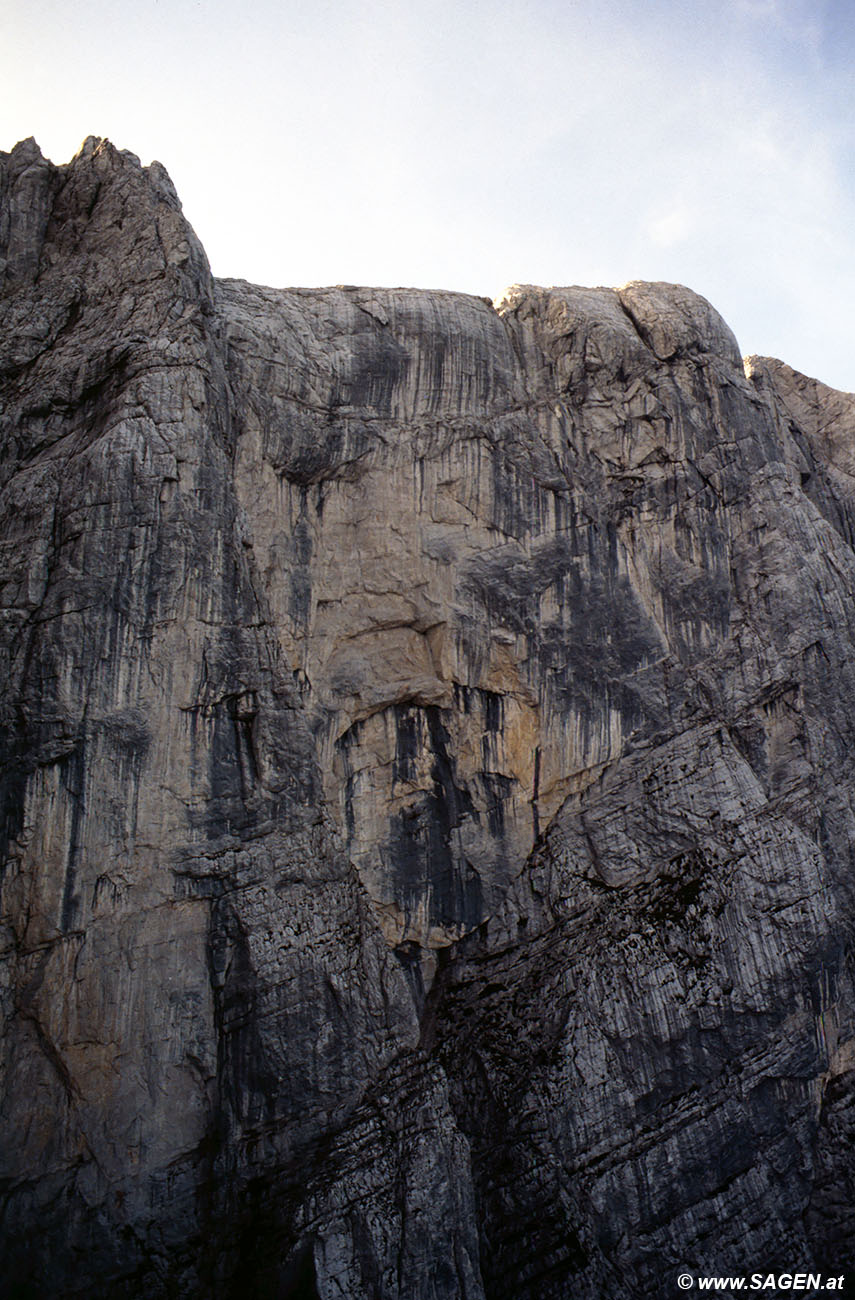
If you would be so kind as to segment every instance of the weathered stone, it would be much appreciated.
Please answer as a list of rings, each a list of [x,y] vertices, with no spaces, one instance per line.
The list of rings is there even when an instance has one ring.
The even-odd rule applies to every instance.
[[[619,290],[514,286],[498,304],[461,294],[350,288],[275,290],[214,279],[164,170],[91,137],[70,165],[54,168],[30,140],[0,158],[1,650],[3,655],[0,1258],[11,1295],[364,1298],[672,1297],[677,1274],[855,1266],[851,924],[855,710],[855,401],[764,358],[742,363],[733,335],[706,301],[681,286],[633,283]]]

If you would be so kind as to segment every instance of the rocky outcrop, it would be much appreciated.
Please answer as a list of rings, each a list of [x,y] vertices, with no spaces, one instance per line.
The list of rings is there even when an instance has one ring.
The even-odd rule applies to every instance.
[[[855,1268],[852,974],[855,692],[855,401],[764,358],[743,363],[733,336],[706,301],[678,286],[634,283],[619,290],[513,288],[498,304],[461,294],[349,288],[274,290],[214,279],[164,170],[92,138],[65,168],[46,163],[31,140],[0,158],[2,722],[2,1275],[9,1295],[415,1299],[673,1296],[677,1274]]]

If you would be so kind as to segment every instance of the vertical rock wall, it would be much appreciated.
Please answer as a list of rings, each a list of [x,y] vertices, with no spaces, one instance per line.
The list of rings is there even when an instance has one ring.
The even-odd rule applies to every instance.
[[[733,335],[704,300],[677,286],[635,284],[616,290],[513,288],[500,303],[449,293],[347,288],[281,291],[213,279],[164,170],[91,138],[66,168],[46,163],[31,140],[0,158],[0,535],[3,653],[0,1256],[10,1294],[445,1298],[671,1296],[679,1270],[725,1274],[769,1267],[852,1269],[852,799],[855,402],[768,360],[741,361]]]

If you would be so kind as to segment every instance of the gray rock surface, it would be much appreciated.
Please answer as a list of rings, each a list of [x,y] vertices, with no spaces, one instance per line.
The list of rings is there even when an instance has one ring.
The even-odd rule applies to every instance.
[[[723,1274],[782,1268],[855,1272],[855,1037],[852,978],[855,695],[855,400],[762,357],[743,363],[733,336],[709,304],[682,286],[634,283],[619,290],[514,286],[498,304],[463,294],[352,288],[276,290],[214,279],[164,169],[91,137],[68,166],[54,167],[31,140],[0,156],[0,576],[2,871],[0,950],[0,1291],[22,1297],[295,1297],[409,1300],[673,1297],[678,1272]]]

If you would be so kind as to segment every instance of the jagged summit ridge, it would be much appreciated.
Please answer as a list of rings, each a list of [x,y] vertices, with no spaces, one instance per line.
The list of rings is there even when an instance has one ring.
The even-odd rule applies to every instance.
[[[706,301],[680,286],[634,283],[615,289],[512,287],[498,303],[463,294],[375,288],[274,289],[214,278],[164,170],[91,137],[70,164],[56,168],[28,141],[0,157],[0,651],[6,688],[0,701],[0,1042],[0,1270],[12,1292],[66,1296],[302,1296],[400,1300],[672,1296],[677,1272],[723,1275],[779,1262],[836,1272],[853,1266],[852,793],[855,401],[768,359],[741,360],[733,335]]]

